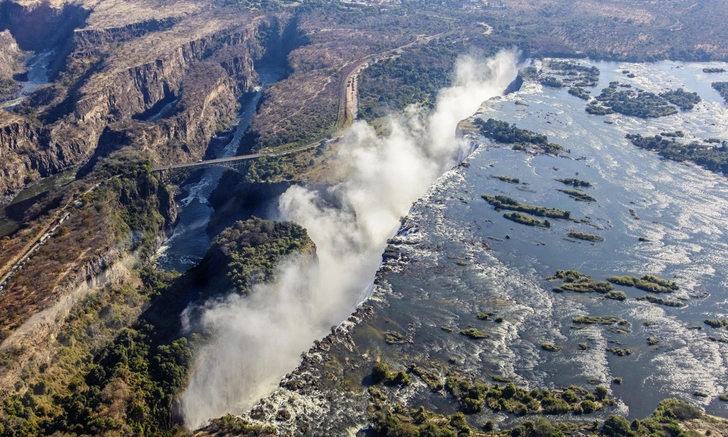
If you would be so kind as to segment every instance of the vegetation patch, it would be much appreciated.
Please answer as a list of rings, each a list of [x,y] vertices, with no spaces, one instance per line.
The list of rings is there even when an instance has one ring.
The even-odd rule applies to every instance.
[[[468,337],[474,339],[485,339],[490,337],[488,334],[481,331],[475,328],[469,328],[460,331],[460,334]]]
[[[582,232],[570,231],[567,235],[572,238],[592,242],[594,243],[599,242],[603,242],[604,238],[599,236],[587,233]]]
[[[550,60],[546,65],[546,69],[552,74],[559,77],[562,86],[567,85],[578,88],[585,87],[593,87],[597,85],[599,79],[600,71],[596,66],[586,66],[572,61],[554,60]]]
[[[547,136],[523,129],[519,129],[515,125],[511,125],[507,122],[499,121],[491,118],[486,121],[479,119],[474,120],[474,124],[480,128],[480,133],[485,137],[501,143],[510,144],[514,144],[514,150],[518,150],[537,149],[544,153],[556,155],[563,151],[563,147],[555,143],[549,143]]]
[[[574,86],[569,88],[568,93],[581,99],[584,100],[588,101],[591,97],[591,95],[589,91],[584,89],[584,88],[576,86]]]
[[[226,273],[230,281],[240,292],[248,293],[252,286],[258,283],[268,281],[273,277],[278,260],[295,252],[312,252],[315,248],[304,228],[294,223],[288,222],[274,222],[254,217],[246,221],[240,221],[224,231],[214,240],[210,250],[212,258],[225,266]]]
[[[514,222],[530,226],[550,228],[552,223],[548,220],[542,221],[521,213],[515,212],[510,213],[504,213],[503,217]]]
[[[581,191],[577,190],[566,190],[558,189],[556,190],[566,194],[570,197],[578,201],[592,202],[596,202],[595,198],[586,194]]]
[[[541,206],[522,204],[515,200],[509,197],[501,195],[491,196],[484,193],[481,197],[498,210],[502,209],[522,212],[541,217],[564,219],[569,219],[571,215],[570,211],[564,211],[557,209],[552,209]]]
[[[520,184],[520,179],[518,178],[513,178],[506,176],[491,176],[494,178],[502,181],[505,182],[513,184]]]
[[[723,98],[725,101],[727,105],[728,103],[728,82],[715,82],[711,84],[714,89],[719,92],[719,93]]]
[[[407,342],[407,339],[405,335],[396,331],[386,331],[385,334],[385,342],[388,344],[403,344]]]
[[[592,281],[590,277],[575,270],[564,271],[558,269],[555,275],[545,278],[550,281],[557,280],[561,280],[564,282],[561,286],[553,288],[553,291],[559,292],[568,291],[587,293],[595,292],[600,293],[607,293],[613,290],[612,283]]]
[[[627,299],[627,295],[623,291],[619,291],[613,290],[614,291],[610,291],[604,296],[609,299],[623,301]]]
[[[728,328],[728,319],[707,319],[703,321],[705,322],[703,323],[713,328]]]
[[[632,351],[629,349],[619,348],[614,347],[610,348],[605,349],[611,353],[618,356],[627,356],[632,354]]]
[[[555,180],[564,184],[576,187],[581,187],[588,188],[592,186],[590,182],[578,179],[572,178],[555,178]]]
[[[722,68],[704,68],[701,70],[705,73],[722,73],[726,72],[726,70]]]
[[[611,325],[626,322],[626,320],[618,318],[614,316],[577,316],[572,319],[572,322],[576,324],[592,324]]]
[[[687,305],[682,302],[678,301],[667,300],[656,296],[648,295],[644,295],[646,296],[641,296],[636,299],[639,301],[647,301],[651,303],[671,307],[683,307]]]
[[[533,389],[529,391],[517,386],[512,382],[508,382],[502,387],[497,384],[490,386],[484,382],[479,380],[472,382],[461,376],[454,374],[447,375],[445,387],[446,391],[456,398],[462,410],[466,414],[478,413],[487,408],[496,412],[503,412],[521,416],[532,414],[575,414],[592,413],[614,403],[613,399],[607,397],[607,391],[599,388],[593,393],[582,387],[574,386],[558,390],[543,390]]]
[[[664,98],[672,104],[684,111],[691,110],[702,100],[697,93],[684,91],[681,87],[676,90],[671,90],[660,94],[660,97]]]
[[[650,292],[655,293],[672,293],[679,290],[679,286],[674,282],[651,275],[645,275],[639,278],[632,276],[611,276],[607,278],[607,281],[611,283],[626,286],[630,286]]]
[[[373,366],[371,375],[374,383],[377,384],[381,383],[392,386],[407,386],[411,384],[411,376],[404,371],[392,371],[389,366],[389,365],[383,362],[378,362]]]
[[[675,137],[665,137],[660,135],[649,137],[643,137],[638,134],[628,134],[626,137],[632,144],[640,148],[656,152],[663,158],[679,162],[692,162],[714,172],[720,172],[724,173],[728,172],[728,142],[726,141],[716,143],[711,141],[695,141],[685,144],[675,139]]]
[[[610,114],[616,112],[626,115],[642,118],[654,118],[671,115],[678,112],[676,108],[670,104],[664,96],[641,90],[622,86],[617,82],[611,82],[607,88],[603,89],[599,96],[587,106],[586,111],[591,114],[600,115]],[[678,93],[678,91],[669,91],[666,93],[662,93],[670,96],[677,95],[676,99],[687,104],[682,93]]]
[[[551,343],[546,342],[541,344],[541,346],[543,350],[550,352],[557,352],[561,350],[563,348],[560,346],[558,346]]]
[[[442,390],[444,386],[440,377],[436,374],[421,367],[420,367],[413,363],[411,364],[409,369],[411,373],[413,373],[422,379],[433,391],[437,391]]]
[[[546,76],[542,78],[539,81],[542,85],[555,88],[560,88],[564,87],[564,83],[556,78],[552,76]]]

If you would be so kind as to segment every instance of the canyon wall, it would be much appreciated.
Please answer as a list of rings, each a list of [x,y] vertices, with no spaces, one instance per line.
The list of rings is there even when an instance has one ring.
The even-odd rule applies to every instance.
[[[258,83],[254,62],[266,54],[267,35],[259,35],[259,28],[283,27],[288,19],[285,15],[270,18],[241,14],[237,17],[204,16],[155,18],[107,28],[91,27],[77,29],[65,40],[60,36],[47,40],[57,52],[53,65],[63,65],[56,81],[37,90],[11,113],[0,109],[0,156],[5,160],[0,175],[0,196],[8,196],[31,181],[88,163],[87,170],[101,158],[123,147],[132,146],[149,152],[155,163],[201,160],[212,137],[236,118],[240,99]],[[22,7],[4,2],[1,8],[0,28],[8,28],[21,47],[39,49],[39,43],[18,27],[21,22],[41,22],[61,35],[71,26],[80,26],[79,17],[87,16],[68,8],[56,9],[46,6]]]

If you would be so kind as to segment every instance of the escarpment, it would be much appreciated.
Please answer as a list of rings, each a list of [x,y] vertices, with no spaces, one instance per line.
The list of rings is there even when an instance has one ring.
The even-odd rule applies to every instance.
[[[6,158],[0,179],[0,195],[9,195],[30,181],[88,163],[87,170],[101,158],[121,148],[131,146],[148,152],[156,164],[163,162],[183,162],[202,158],[212,136],[236,118],[240,99],[257,85],[258,79],[253,62],[265,55],[268,35],[259,35],[259,28],[268,29],[288,20],[288,16],[258,17],[244,13],[234,14],[206,13],[198,15],[147,18],[119,26],[104,28],[94,21],[96,11],[91,11],[88,20],[93,24],[75,31],[68,46],[70,54],[64,59],[65,67],[56,81],[35,91],[10,114],[1,110],[0,155]]]

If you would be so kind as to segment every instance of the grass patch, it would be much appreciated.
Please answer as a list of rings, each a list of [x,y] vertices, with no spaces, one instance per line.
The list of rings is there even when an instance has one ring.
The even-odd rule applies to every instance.
[[[687,305],[679,301],[673,301],[650,295],[645,296],[641,296],[636,299],[639,301],[647,301],[651,303],[671,307],[683,307]]]
[[[609,299],[623,301],[627,299],[627,294],[621,291],[616,291],[614,290],[609,292],[604,296]]]
[[[613,290],[612,283],[592,281],[590,277],[575,270],[564,271],[558,269],[555,275],[545,278],[550,281],[557,280],[561,280],[564,282],[561,286],[553,288],[553,291],[559,292],[568,291],[587,293],[595,292],[600,293],[607,293]]]
[[[558,189],[556,190],[566,194],[575,200],[579,201],[592,202],[596,202],[595,198],[581,191],[577,190],[566,190]]]
[[[674,282],[651,275],[645,275],[639,278],[632,276],[611,276],[607,278],[607,281],[611,283],[626,286],[630,286],[650,292],[657,293],[672,293],[679,290],[679,286]]]
[[[501,195],[491,196],[484,193],[481,197],[496,208],[496,210],[508,210],[526,213],[536,216],[560,219],[569,219],[571,215],[570,211],[566,211],[538,206],[523,204],[509,197]]]
[[[558,346],[551,343],[545,342],[541,344],[541,346],[543,350],[550,352],[557,352],[561,350],[563,348],[560,346]]]
[[[604,238],[596,235],[580,232],[570,231],[568,234],[569,237],[594,243],[599,242],[603,242]]]
[[[510,213],[504,213],[503,217],[514,222],[525,225],[535,227],[541,227],[550,228],[552,223],[549,220],[541,221],[524,214],[516,212]]]
[[[518,178],[513,178],[506,176],[492,176],[492,177],[501,181],[513,184],[520,184],[520,179]]]
[[[475,328],[469,328],[460,331],[460,334],[468,337],[472,339],[485,339],[490,337],[488,334],[481,331]]]
[[[592,186],[590,182],[573,178],[556,178],[555,180],[564,184],[576,187],[581,187],[588,188]]]

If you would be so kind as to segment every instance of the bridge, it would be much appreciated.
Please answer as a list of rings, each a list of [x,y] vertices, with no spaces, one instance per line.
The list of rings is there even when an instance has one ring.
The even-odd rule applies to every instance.
[[[301,146],[288,149],[282,151],[272,152],[263,151],[258,153],[221,158],[197,161],[197,162],[174,164],[164,166],[160,166],[152,168],[152,172],[161,172],[179,169],[199,168],[216,166],[219,167],[232,168],[237,164],[246,161],[262,158],[278,157],[303,151],[319,146],[323,142],[328,143],[340,141],[341,135],[331,139],[322,141],[318,141]]]

